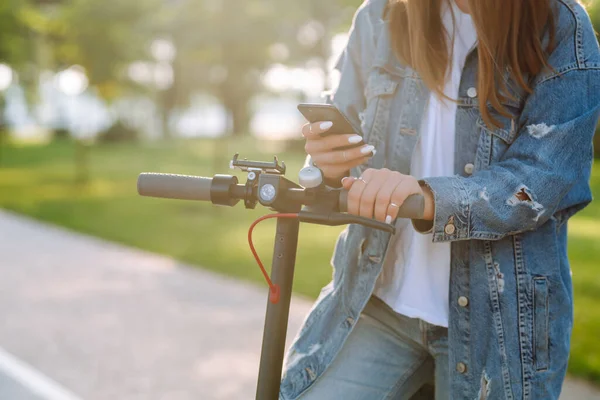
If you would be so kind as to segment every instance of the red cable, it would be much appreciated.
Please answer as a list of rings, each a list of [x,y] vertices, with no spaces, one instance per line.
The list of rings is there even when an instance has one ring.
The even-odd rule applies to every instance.
[[[264,216],[258,219],[250,226],[248,234],[248,239],[250,248],[270,288],[270,301],[275,304],[278,303],[280,295],[280,290],[278,285],[273,284],[260,259],[257,253],[253,244],[252,237],[253,231],[257,224],[265,220],[275,218],[298,218],[298,213],[294,214],[272,214]]]

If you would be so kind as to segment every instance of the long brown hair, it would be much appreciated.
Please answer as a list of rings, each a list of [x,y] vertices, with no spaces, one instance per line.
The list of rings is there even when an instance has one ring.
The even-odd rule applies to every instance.
[[[483,119],[488,126],[500,127],[500,123],[492,117],[487,107],[488,103],[500,114],[506,117],[513,117],[502,104],[512,97],[506,81],[506,70],[515,83],[530,94],[531,88],[526,77],[536,76],[544,67],[548,66],[547,59],[554,42],[555,26],[550,0],[468,0],[470,11],[478,36],[478,83],[479,105]],[[454,0],[389,0],[387,12],[390,19],[390,31],[394,50],[399,59],[417,72],[429,88],[442,97],[450,59],[447,33],[442,22],[442,3]],[[544,45],[544,37],[550,39]]]

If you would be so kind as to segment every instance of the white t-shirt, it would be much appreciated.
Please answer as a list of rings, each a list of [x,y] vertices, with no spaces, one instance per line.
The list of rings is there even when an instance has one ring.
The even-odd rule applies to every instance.
[[[413,318],[418,318],[435,325],[448,327],[449,306],[448,302],[451,255],[450,243],[433,243],[431,234],[424,235],[416,232],[410,223],[401,222],[400,229],[392,240],[382,273],[374,293],[398,313]],[[456,102],[442,99],[432,92],[422,121],[421,135],[412,159],[411,174],[418,178],[454,175],[455,124],[457,106]],[[445,94],[452,99],[457,99],[462,72],[468,54],[477,41],[477,35],[471,17],[462,11],[451,1],[457,29],[453,29],[453,19],[449,9],[444,10],[443,20],[450,37],[455,34],[453,58],[445,88]]]

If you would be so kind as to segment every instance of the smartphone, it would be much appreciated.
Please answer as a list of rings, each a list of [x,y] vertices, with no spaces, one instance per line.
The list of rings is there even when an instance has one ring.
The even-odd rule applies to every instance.
[[[307,120],[310,123],[329,121],[333,122],[333,126],[327,131],[321,134],[320,136],[324,137],[337,134],[357,134],[357,133],[352,126],[339,110],[335,106],[328,104],[308,104],[299,104],[298,109]],[[335,150],[340,150],[342,151],[362,146],[365,144],[362,140],[360,143],[335,148]]]
[[[312,123],[326,121],[330,121],[334,124],[328,131],[323,133],[322,136],[326,136],[336,134],[357,134],[357,133],[352,126],[339,110],[335,106],[328,104],[299,104],[298,109],[306,119],[308,122]]]

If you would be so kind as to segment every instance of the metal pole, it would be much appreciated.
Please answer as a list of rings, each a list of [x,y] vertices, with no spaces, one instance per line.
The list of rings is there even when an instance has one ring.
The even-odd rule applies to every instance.
[[[256,398],[258,400],[277,400],[279,396],[281,378],[291,297],[299,230],[299,219],[292,219],[283,218],[278,219],[271,276],[273,283],[280,286],[280,300],[276,305],[268,301],[263,338],[259,375]]]

